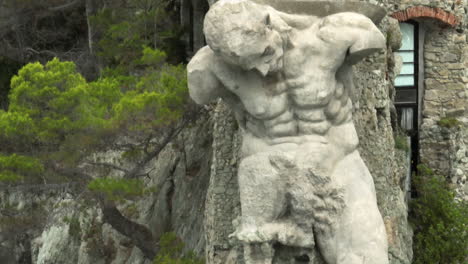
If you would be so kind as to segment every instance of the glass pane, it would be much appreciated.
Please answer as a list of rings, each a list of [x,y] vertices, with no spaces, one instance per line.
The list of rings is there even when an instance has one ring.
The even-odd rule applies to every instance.
[[[397,76],[395,80],[395,86],[413,86],[414,84],[414,76]]]
[[[412,130],[413,128],[413,108],[406,108],[406,107],[401,109],[401,127],[406,130]]]
[[[414,50],[414,25],[407,23],[400,23],[400,29],[402,33],[402,47],[399,49],[404,50]]]
[[[400,88],[396,90],[395,103],[416,103],[417,101],[417,92],[415,88]]]
[[[410,51],[404,52],[400,52],[399,50],[398,54],[402,57],[404,63],[405,62],[414,62],[414,52]]]
[[[414,64],[403,64],[402,68],[400,72],[400,74],[414,74]]]

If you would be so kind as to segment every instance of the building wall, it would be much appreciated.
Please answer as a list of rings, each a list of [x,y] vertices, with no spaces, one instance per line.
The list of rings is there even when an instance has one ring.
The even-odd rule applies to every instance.
[[[447,177],[457,192],[457,199],[468,199],[466,181],[468,174],[468,149],[467,145],[468,137],[468,44],[467,39],[468,9],[466,0],[435,1],[423,0],[401,1],[392,1],[393,5],[388,6],[399,20],[412,19],[418,23],[424,38],[420,46],[420,54],[422,54],[422,63],[421,68],[423,74],[421,78],[422,84],[420,98],[421,110],[419,136],[420,162],[427,165],[438,173]],[[440,121],[447,121],[453,119],[453,127],[445,127],[440,125]]]
[[[468,135],[468,56],[467,33],[458,31],[454,28],[442,28],[434,23],[422,22],[429,26],[424,45],[425,77],[425,92],[423,98],[423,111],[420,141],[420,148],[421,162],[427,164],[437,172],[450,178],[458,193],[458,198],[468,199],[465,184],[468,173],[468,151],[467,147]],[[450,117],[458,121],[451,129],[439,125],[440,120],[449,120]]]

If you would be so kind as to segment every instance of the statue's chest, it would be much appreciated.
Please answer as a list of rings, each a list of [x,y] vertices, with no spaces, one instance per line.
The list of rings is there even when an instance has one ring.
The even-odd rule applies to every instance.
[[[250,113],[253,116],[260,119],[270,119],[285,111],[288,105],[289,101],[287,93],[287,84],[278,76],[270,76],[264,77],[253,71],[248,71],[241,74],[233,74],[222,80],[225,87],[239,98],[246,111]]]

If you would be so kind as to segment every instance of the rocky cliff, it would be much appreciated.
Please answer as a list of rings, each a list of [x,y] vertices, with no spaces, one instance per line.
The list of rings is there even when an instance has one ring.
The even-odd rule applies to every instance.
[[[26,186],[12,188],[4,188],[0,190],[0,263],[10,264],[19,263],[39,263],[43,264],[62,263],[108,263],[123,264],[152,263],[150,259],[145,259],[141,251],[126,237],[115,230],[108,224],[104,223],[101,209],[91,202],[86,193],[81,192],[71,184],[62,185]],[[192,250],[199,255],[203,254],[205,245],[204,226],[205,199],[208,187],[211,163],[213,122],[209,112],[204,112],[199,118],[182,132],[177,139],[170,143],[159,156],[148,165],[150,173],[145,180],[146,187],[152,187],[152,192],[141,199],[118,204],[118,208],[127,218],[145,226],[157,237],[166,232],[174,232],[184,241],[187,250]],[[105,156],[111,161],[114,155],[106,152]]]

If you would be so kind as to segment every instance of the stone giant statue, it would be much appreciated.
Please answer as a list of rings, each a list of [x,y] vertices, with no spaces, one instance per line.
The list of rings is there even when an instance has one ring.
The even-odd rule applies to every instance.
[[[198,104],[205,104],[220,97],[234,110],[242,135],[241,160],[238,172],[241,206],[241,222],[232,236],[244,244],[244,256],[247,264],[271,264],[274,254],[274,243],[307,249],[317,247],[328,264],[388,264],[387,239],[382,218],[377,206],[373,180],[357,149],[358,139],[352,120],[353,99],[351,66],[371,54],[385,47],[385,39],[371,20],[362,14],[347,12],[336,13],[325,16],[300,15],[280,11],[270,6],[246,0],[221,0],[213,5],[205,16],[204,31],[208,45],[198,51],[188,65],[188,78],[190,95]]]

